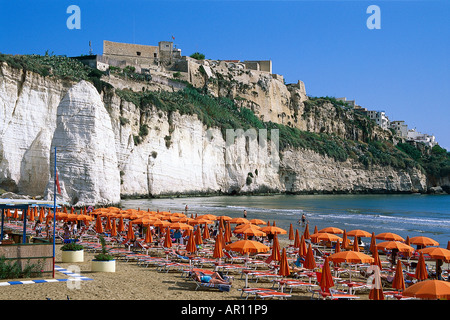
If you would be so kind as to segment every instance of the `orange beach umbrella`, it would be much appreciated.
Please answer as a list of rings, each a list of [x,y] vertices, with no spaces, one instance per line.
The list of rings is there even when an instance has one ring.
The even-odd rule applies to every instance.
[[[409,238],[410,244],[413,244],[423,246],[437,246],[440,244],[436,241],[428,237],[423,236],[419,236],[415,237]]]
[[[396,249],[400,252],[413,252],[414,250],[414,248],[403,243],[398,241],[384,241],[386,242],[382,242],[376,245],[377,249],[390,250]]]
[[[422,251],[420,253],[417,265],[416,267],[415,276],[419,281],[424,280],[428,278],[428,274],[424,258]]]
[[[356,230],[352,230],[348,232],[347,231],[347,236],[352,237],[372,237],[372,234],[366,231],[358,229],[354,229]]]
[[[330,267],[329,262],[329,258],[325,256],[325,259],[322,270],[322,273],[319,285],[323,292],[326,292],[330,290],[328,289],[334,286],[334,282],[332,276]]]
[[[450,282],[446,281],[438,280],[425,280],[427,281],[422,281],[414,284],[405,289],[403,293],[404,296],[414,297],[424,299],[446,299],[446,300],[450,299]]]
[[[166,231],[164,242],[164,245],[162,245],[166,248],[171,248],[172,246],[172,242],[171,237],[170,230],[167,226]]]
[[[284,249],[283,247],[280,262],[279,270],[278,274],[282,276],[289,276],[290,274],[290,268],[289,266],[286,251],[285,247]]]
[[[103,228],[101,220],[101,216],[99,215],[97,215],[95,229],[96,233],[103,233]]]
[[[375,236],[376,239],[383,240],[400,241],[405,241],[405,239],[397,234],[389,232],[384,232],[386,233],[381,233]]]
[[[251,240],[241,240],[234,242],[226,246],[226,249],[229,250],[238,252],[242,254],[252,253],[258,253],[267,252],[271,249],[269,247],[257,241]]]
[[[405,284],[402,267],[400,259],[398,259],[395,271],[395,274],[392,283],[392,288],[399,290],[404,291],[406,287]]]
[[[215,240],[215,244],[213,254],[213,258],[222,258],[224,254],[223,251],[222,242],[223,244],[222,234],[220,233],[218,233]]]
[[[450,262],[450,250],[438,247],[430,247],[428,248],[420,249],[419,252],[430,256],[433,259],[440,259],[445,261],[446,262]]]
[[[328,227],[324,228],[318,231],[318,233],[322,233],[339,234],[343,234],[343,230],[339,228],[333,227]]]
[[[303,266],[307,269],[312,269],[316,268],[316,264],[313,253],[312,249],[311,244],[309,244],[308,249],[306,255],[305,261]]]

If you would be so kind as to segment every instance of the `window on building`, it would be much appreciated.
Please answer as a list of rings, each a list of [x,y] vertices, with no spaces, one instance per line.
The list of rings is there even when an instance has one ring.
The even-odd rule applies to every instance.
[[[138,57],[139,56],[141,55],[141,52],[138,51],[136,52]]]
[[[157,58],[157,53],[154,53],[154,58]]]

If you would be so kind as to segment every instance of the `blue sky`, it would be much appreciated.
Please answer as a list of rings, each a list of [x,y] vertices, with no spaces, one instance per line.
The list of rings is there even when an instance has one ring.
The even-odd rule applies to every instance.
[[[174,42],[185,56],[198,51],[213,59],[272,59],[274,72],[283,75],[288,83],[304,81],[308,95],[346,97],[371,110],[384,110],[391,120],[405,120],[410,127],[424,133],[434,134],[442,147],[450,151],[450,103],[448,98],[450,87],[450,0],[405,1],[212,1],[147,1],[141,0],[119,1],[111,0],[97,1],[63,0],[41,1],[12,1],[0,0],[0,52],[12,54],[44,54],[47,50],[51,53],[71,56],[88,53],[90,40],[94,53],[101,54],[103,40],[153,45],[157,45],[158,41],[175,38]],[[381,29],[369,30],[365,24],[369,16],[366,12],[368,5],[378,5],[381,11]],[[67,6],[77,4],[81,10],[81,29],[70,30],[65,26],[70,14],[66,13]]]

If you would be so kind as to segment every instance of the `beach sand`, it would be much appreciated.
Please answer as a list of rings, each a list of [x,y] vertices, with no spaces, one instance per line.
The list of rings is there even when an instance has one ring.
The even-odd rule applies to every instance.
[[[69,270],[74,265],[79,268],[79,273],[83,276],[94,280],[78,281],[76,286],[69,287],[68,282],[59,282],[2,286],[0,292],[0,300],[66,300],[68,296],[70,300],[236,300],[242,300],[240,289],[245,287],[245,278],[241,279],[241,273],[230,274],[235,277],[230,292],[223,292],[213,289],[202,289],[195,290],[196,286],[194,282],[185,278],[180,271],[159,272],[152,266],[146,267],[138,266],[136,262],[130,261],[116,260],[116,273],[91,272],[91,261],[95,253],[84,251],[84,263],[62,263],[60,245],[57,246],[56,265]],[[303,292],[297,289],[293,291],[290,299],[301,300],[311,300],[311,292]],[[272,287],[272,282],[268,280],[261,280],[256,283],[249,280],[249,287]],[[368,291],[359,294],[361,300],[368,300]],[[69,277],[57,271],[54,278],[67,278]],[[288,244],[279,241],[282,247]],[[50,275],[43,279],[52,279]]]

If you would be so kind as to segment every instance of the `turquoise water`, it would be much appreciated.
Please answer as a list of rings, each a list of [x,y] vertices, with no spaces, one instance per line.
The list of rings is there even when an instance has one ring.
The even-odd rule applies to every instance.
[[[290,224],[295,228],[302,230],[297,223],[303,213],[307,216],[311,233],[316,225],[319,230],[326,227],[332,226],[347,230],[360,229],[377,234],[384,232],[395,232],[403,237],[424,236],[432,238],[439,242],[441,247],[446,247],[450,237],[450,195],[274,195],[272,196],[230,196],[208,197],[128,200],[121,201],[124,208],[136,208],[176,212],[184,212],[185,205],[189,205],[189,213],[223,215],[234,217],[243,217],[243,209],[247,210],[247,219],[257,218],[271,222],[276,221],[277,226],[288,229]]]

